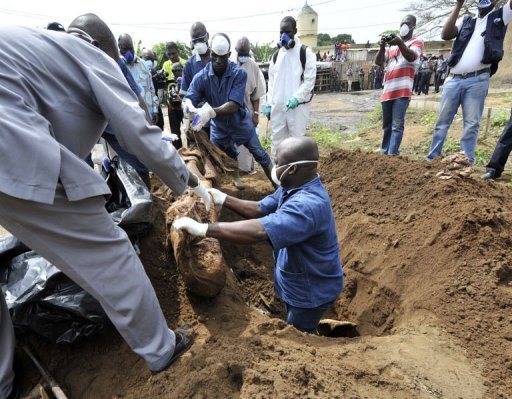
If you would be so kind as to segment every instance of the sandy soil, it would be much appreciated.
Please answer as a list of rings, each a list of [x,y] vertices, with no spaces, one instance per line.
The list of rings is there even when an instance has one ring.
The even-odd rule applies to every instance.
[[[512,244],[512,191],[499,184],[482,182],[477,179],[439,180],[434,175],[442,166],[437,163],[424,163],[360,152],[337,151],[322,161],[321,174],[330,194],[336,217],[347,288],[326,316],[357,323],[358,338],[327,338],[300,333],[283,321],[281,312],[271,313],[263,306],[259,293],[272,299],[272,258],[269,244],[244,246],[221,242],[230,271],[225,289],[214,300],[202,300],[185,291],[172,258],[165,248],[164,214],[170,199],[155,199],[153,228],[141,243],[142,261],[153,283],[170,327],[191,321],[198,335],[193,347],[168,371],[152,376],[141,359],[134,355],[112,327],[94,339],[68,346],[56,346],[34,336],[30,340],[70,398],[457,398],[509,398],[512,391],[512,269],[510,248]],[[245,199],[259,199],[272,190],[260,170],[257,175],[242,178],[252,187],[239,193],[228,183],[222,188]],[[25,393],[38,381],[38,376],[23,356],[17,356]],[[224,211],[222,220],[236,220],[236,215]]]

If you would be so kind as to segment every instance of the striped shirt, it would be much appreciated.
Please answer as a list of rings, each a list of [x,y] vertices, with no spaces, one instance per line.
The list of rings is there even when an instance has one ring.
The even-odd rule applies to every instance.
[[[420,64],[420,60],[424,47],[423,41],[416,38],[412,38],[404,44],[416,53],[416,59],[411,62],[407,61],[402,55],[398,46],[392,46],[386,49],[386,64],[383,93],[381,97],[381,102],[397,99],[403,97],[411,98],[415,74]]]

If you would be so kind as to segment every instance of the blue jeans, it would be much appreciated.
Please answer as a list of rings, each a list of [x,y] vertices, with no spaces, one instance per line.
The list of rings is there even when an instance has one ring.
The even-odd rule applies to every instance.
[[[262,146],[257,135],[255,131],[246,142],[240,143],[238,145],[244,145],[254,157],[255,160],[263,167],[269,166],[271,162],[270,158],[268,154]],[[211,135],[211,142],[216,146],[223,150],[228,156],[236,160],[238,156],[238,151],[236,147],[236,144],[229,135],[223,136]]]
[[[406,97],[402,97],[397,99],[382,102],[383,124],[383,138],[380,153],[391,155],[399,155],[399,148],[403,137],[405,116],[410,100]]]
[[[426,159],[430,160],[435,158],[441,156],[442,150],[449,128],[460,105],[462,106],[464,129],[461,141],[461,149],[472,164],[474,163],[475,151],[477,143],[480,123],[484,107],[484,103],[488,92],[490,73],[484,73],[480,75],[464,79],[461,77],[448,77],[445,81],[442,94],[438,119],[434,129],[431,147]]]
[[[301,308],[295,307],[286,303],[285,304],[287,315],[287,323],[293,326],[300,331],[311,333],[315,333],[317,330],[318,323],[325,312],[330,306],[334,302],[330,302],[315,308]]]

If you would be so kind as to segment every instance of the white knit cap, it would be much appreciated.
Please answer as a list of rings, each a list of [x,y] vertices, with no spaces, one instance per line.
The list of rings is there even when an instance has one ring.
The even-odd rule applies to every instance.
[[[220,56],[222,56],[228,54],[230,50],[230,44],[226,37],[225,36],[220,34],[216,34],[212,39],[211,46],[212,51],[216,54]]]

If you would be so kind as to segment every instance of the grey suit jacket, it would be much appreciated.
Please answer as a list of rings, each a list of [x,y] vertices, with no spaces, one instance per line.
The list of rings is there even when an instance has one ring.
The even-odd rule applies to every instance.
[[[0,192],[17,198],[52,204],[59,178],[69,200],[74,201],[93,196],[109,194],[109,189],[101,177],[83,161],[94,145],[109,121],[122,147],[134,154],[153,171],[177,194],[182,194],[188,181],[188,170],[173,146],[161,140],[160,128],[148,124],[135,96],[128,85],[117,64],[104,53],[89,43],[65,33],[21,27],[0,26],[0,186]]]

